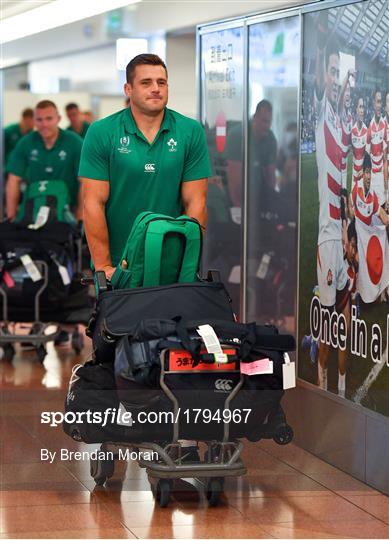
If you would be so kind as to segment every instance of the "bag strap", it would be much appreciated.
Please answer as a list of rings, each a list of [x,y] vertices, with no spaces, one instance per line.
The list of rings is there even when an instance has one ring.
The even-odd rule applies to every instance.
[[[185,237],[186,243],[178,281],[179,283],[194,281],[198,268],[201,252],[201,244],[198,240],[199,226],[195,221],[163,220],[156,220],[149,223],[146,234],[145,243],[144,273],[143,284],[144,287],[158,286],[160,283],[161,267],[163,244],[165,238],[168,233],[176,233]]]
[[[195,340],[191,340],[187,329],[185,324],[184,324],[181,315],[172,319],[176,322],[176,333],[184,348],[186,350],[190,353],[194,360],[193,367],[195,367],[200,363],[201,359],[200,351],[201,345],[200,341]]]

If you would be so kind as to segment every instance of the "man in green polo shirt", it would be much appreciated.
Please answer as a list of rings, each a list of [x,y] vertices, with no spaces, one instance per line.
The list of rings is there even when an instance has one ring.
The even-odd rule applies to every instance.
[[[5,127],[4,132],[4,162],[7,166],[8,159],[12,151],[16,145],[19,140],[25,135],[32,131],[34,127],[34,112],[32,108],[27,108],[22,111],[20,122],[11,124]]]
[[[84,139],[90,125],[86,120],[85,122],[83,115],[80,110],[76,103],[69,103],[65,108],[66,113],[69,120],[70,124],[66,129],[76,133]]]
[[[205,230],[207,216],[206,205],[207,179],[211,173],[204,131],[199,123],[167,108],[168,94],[167,71],[164,63],[158,56],[151,54],[142,54],[131,60],[126,69],[127,82],[123,88],[130,99],[129,107],[92,124],[85,139],[82,150],[79,174],[83,181],[84,219],[86,234],[94,266],[98,270],[104,270],[109,279],[120,259],[133,223],[138,214],[144,211],[152,211],[176,217],[184,213],[197,219]]]
[[[62,130],[58,126],[60,119],[56,105],[52,101],[44,100],[37,104],[34,113],[34,120],[37,130],[30,133],[20,140],[11,154],[8,161],[7,170],[9,174],[6,190],[6,207],[7,215],[10,220],[15,218],[20,200],[21,191],[20,186],[22,179],[27,183],[53,179],[66,181],[69,190],[71,207],[75,212],[78,219],[82,219],[82,205],[78,204],[79,185],[78,174],[78,169],[82,144],[82,139],[74,133]]]

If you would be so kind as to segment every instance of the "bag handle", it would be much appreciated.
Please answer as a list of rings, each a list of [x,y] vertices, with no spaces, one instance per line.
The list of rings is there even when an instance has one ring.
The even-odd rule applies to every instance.
[[[160,282],[163,242],[167,234],[174,232],[185,237],[186,244],[178,281],[180,283],[193,281],[198,270],[198,262],[200,258],[201,248],[198,242],[198,230],[200,227],[196,222],[172,220],[167,222],[163,220],[150,222],[146,233],[145,246],[144,269],[143,287],[159,286]]]

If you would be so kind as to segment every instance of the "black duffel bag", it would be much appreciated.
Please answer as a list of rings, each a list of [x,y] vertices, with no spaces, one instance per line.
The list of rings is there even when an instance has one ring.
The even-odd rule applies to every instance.
[[[0,279],[2,288],[6,293],[9,306],[32,307],[36,295],[43,285],[43,277],[34,282],[21,260],[22,255],[27,255],[34,261],[43,261],[48,266],[48,285],[42,292],[41,300],[47,305],[53,306],[59,305],[68,297],[70,289],[70,283],[74,273],[74,228],[64,223],[52,223],[45,225],[42,229],[32,230],[15,223],[4,222],[0,224]],[[36,265],[42,276],[42,266]]]

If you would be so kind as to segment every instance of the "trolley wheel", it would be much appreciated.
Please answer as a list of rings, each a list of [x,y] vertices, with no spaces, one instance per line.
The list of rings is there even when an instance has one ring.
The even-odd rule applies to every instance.
[[[170,499],[171,492],[172,482],[167,479],[160,479],[154,487],[156,500],[158,501],[161,508],[164,508],[168,506]],[[153,491],[153,486],[152,489]]]
[[[98,486],[103,486],[107,480],[113,476],[114,472],[114,466],[115,468],[114,460],[110,459],[101,460],[97,459],[90,459],[90,473],[93,478]]]
[[[206,496],[210,506],[216,506],[219,504],[221,495],[223,490],[223,483],[224,483],[222,478],[211,478],[208,482],[206,489]]]
[[[72,348],[77,355],[80,354],[84,346],[84,338],[83,334],[78,331],[78,329],[77,329],[73,332],[71,342]]]
[[[291,426],[285,423],[277,427],[275,434],[273,437],[274,442],[275,442],[280,445],[285,445],[291,442],[293,438],[294,434],[293,430]]]
[[[14,346],[10,343],[7,343],[2,346],[3,354],[2,359],[7,362],[12,362],[13,359],[15,355],[15,350]]]
[[[36,352],[40,363],[43,363],[44,360],[47,354],[47,353],[46,349],[44,345],[41,345],[37,347]]]

